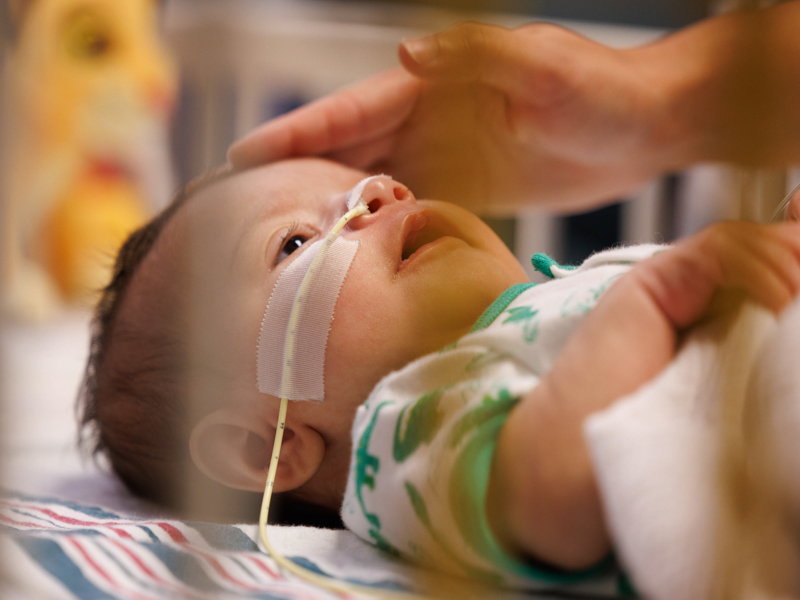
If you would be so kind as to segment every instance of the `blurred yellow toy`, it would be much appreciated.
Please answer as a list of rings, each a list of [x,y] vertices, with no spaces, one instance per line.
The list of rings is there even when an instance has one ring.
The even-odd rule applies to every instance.
[[[39,320],[54,312],[62,301],[84,302],[108,281],[112,256],[125,236],[149,215],[153,201],[165,200],[172,182],[167,146],[167,123],[175,98],[174,67],[158,39],[156,0],[8,0],[16,35],[9,53],[5,73],[5,122],[4,171],[2,175],[4,257],[4,307],[17,317]]]

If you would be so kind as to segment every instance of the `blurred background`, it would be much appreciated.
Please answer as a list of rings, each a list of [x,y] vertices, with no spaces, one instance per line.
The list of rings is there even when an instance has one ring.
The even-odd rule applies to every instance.
[[[168,202],[173,193],[193,178],[224,162],[228,144],[260,123],[346,85],[397,64],[396,51],[399,40],[436,31],[468,19],[511,27],[537,20],[550,20],[616,48],[644,44],[725,7],[692,0],[407,0],[161,0],[1,0],[2,58],[0,174],[4,314],[9,315],[2,338],[4,386],[7,414],[1,449],[7,458],[31,448],[48,448],[75,467],[73,402],[87,352],[87,310],[106,281],[116,248],[127,234]],[[771,202],[796,181],[794,173],[737,173],[715,165],[700,165],[688,171],[669,174],[602,209],[581,215],[557,218],[530,209],[510,219],[488,219],[532,276],[530,255],[544,251],[560,262],[576,264],[594,251],[621,242],[671,241],[717,219],[743,214],[732,184],[747,178],[752,186],[771,190]],[[40,466],[47,471],[60,463],[44,451]]]
[[[115,480],[101,478],[77,456],[73,406],[88,351],[89,292],[105,283],[114,249],[125,235],[164,205],[189,180],[224,162],[227,145],[260,123],[332,91],[397,64],[396,49],[400,39],[433,32],[468,19],[511,27],[537,20],[554,21],[602,43],[617,47],[640,45],[725,8],[721,3],[684,0],[427,0],[392,1],[284,0],[2,0],[0,160],[4,310],[13,317],[1,321],[3,423],[0,444],[7,487],[31,493],[63,494],[77,500],[92,498],[98,488],[123,496]],[[622,242],[668,242],[721,218],[743,216],[768,221],[771,206],[800,181],[797,171],[738,172],[716,165],[699,165],[687,171],[669,174],[604,208],[580,216],[554,217],[530,209],[512,218],[488,220],[531,273],[530,255],[544,251],[562,263],[578,263],[592,252]],[[739,190],[747,188],[765,196],[764,203],[743,207]]]
[[[86,290],[98,289],[107,278],[110,257],[124,235],[160,207],[186,182],[224,162],[227,145],[260,123],[345,85],[397,64],[396,49],[401,38],[437,31],[467,19],[512,27],[536,20],[551,20],[615,48],[643,44],[725,8],[732,2],[696,0],[365,0],[344,2],[329,0],[125,0],[3,0],[4,145],[13,147],[2,162],[6,259],[6,303],[23,320],[44,320],[63,303],[92,304]],[[530,271],[529,255],[544,251],[560,262],[578,263],[592,252],[620,242],[668,241],[693,232],[712,221],[743,214],[732,188],[744,175],[705,165],[683,173],[669,174],[616,203],[588,214],[559,218],[528,211],[513,218],[489,221]],[[107,24],[85,14],[57,32],[49,22],[49,13],[79,14],[82,6],[115,7]],[[778,196],[795,181],[791,172],[749,175]],[[757,206],[749,217],[765,219]]]

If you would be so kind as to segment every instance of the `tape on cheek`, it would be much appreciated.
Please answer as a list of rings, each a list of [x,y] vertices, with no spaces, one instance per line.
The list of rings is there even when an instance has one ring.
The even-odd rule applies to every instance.
[[[340,291],[358,249],[359,241],[337,237],[328,249],[303,303],[295,335],[295,349],[288,375],[289,381],[283,386],[284,348],[291,311],[300,285],[314,258],[322,246],[323,239],[314,243],[278,277],[264,314],[258,343],[257,360],[258,387],[260,392],[293,400],[322,400],[324,396],[324,362],[327,340]]]

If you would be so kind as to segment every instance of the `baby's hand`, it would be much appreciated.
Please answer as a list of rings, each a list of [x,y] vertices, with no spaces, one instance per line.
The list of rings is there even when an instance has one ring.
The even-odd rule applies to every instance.
[[[487,496],[487,508],[494,532],[510,548],[565,569],[586,568],[602,558],[611,545],[591,460],[583,436],[583,422],[588,415],[605,408],[652,379],[673,359],[678,340],[677,329],[692,325],[708,311],[714,293],[722,289],[740,290],[773,312],[779,312],[800,290],[800,222],[789,222],[767,227],[741,221],[716,224],[639,264],[613,284],[563,348],[549,373],[524,397],[508,417],[499,438]]]
[[[715,292],[720,289],[739,289],[755,301],[774,313],[780,312],[800,291],[800,223],[790,222],[769,226],[735,221],[715,224],[645,262],[631,272],[631,277],[636,277],[671,322],[679,328],[689,326],[704,315]]]

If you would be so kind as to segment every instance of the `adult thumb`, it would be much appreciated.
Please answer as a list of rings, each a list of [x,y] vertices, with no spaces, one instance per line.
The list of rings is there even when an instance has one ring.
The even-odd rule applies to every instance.
[[[411,73],[421,78],[445,82],[468,82],[480,79],[485,81],[487,77],[497,73],[498,67],[502,70],[504,60],[507,60],[506,46],[510,41],[511,31],[501,27],[475,23],[463,23],[427,37],[402,40],[399,49],[399,57],[404,67]]]

